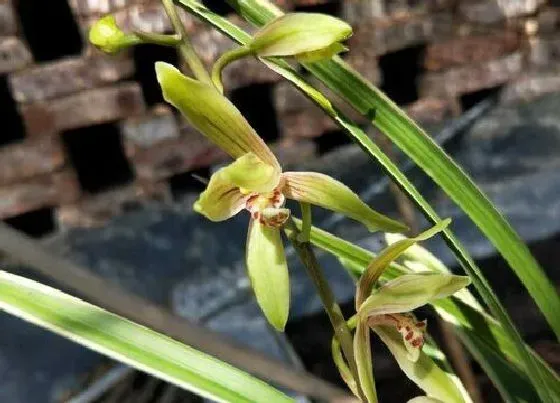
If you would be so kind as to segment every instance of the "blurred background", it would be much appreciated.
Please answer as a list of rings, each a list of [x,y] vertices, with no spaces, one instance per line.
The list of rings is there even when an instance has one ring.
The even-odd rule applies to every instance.
[[[291,318],[285,336],[269,330],[252,298],[243,265],[246,216],[216,226],[193,213],[191,206],[210,174],[228,159],[164,103],[154,73],[154,61],[180,62],[175,50],[144,44],[112,58],[99,53],[85,40],[88,27],[102,14],[112,12],[122,28],[164,33],[172,29],[158,0],[0,0],[0,219],[57,253],[81,264],[112,283],[300,369],[304,369],[341,385],[329,355],[331,329],[313,290],[289,248],[293,295]],[[556,284],[560,281],[560,90],[560,1],[554,0],[276,0],[286,10],[329,13],[349,21],[354,28],[345,60],[402,106],[468,171],[512,222]],[[343,180],[375,208],[424,228],[425,222],[384,178],[379,167],[365,156],[331,120],[287,83],[253,59],[243,59],[226,68],[224,82],[228,95],[288,168],[322,171]],[[0,402],[196,402],[202,400],[4,314],[0,314]],[[453,228],[473,254],[531,345],[554,367],[560,368],[560,348],[524,289],[480,233],[429,179],[407,162],[368,122],[323,88],[343,110],[364,127],[402,166],[442,215],[454,218]],[[375,364],[381,400],[399,402],[420,394],[379,346]],[[208,66],[234,43],[184,12],[182,17],[196,49]],[[377,251],[382,240],[340,217],[314,210],[314,224]],[[353,283],[334,259],[320,255],[340,301],[352,301]],[[500,398],[479,367],[467,357],[481,401],[494,402]],[[0,263],[3,268],[57,284],[1,252]],[[202,2],[249,31],[254,29],[235,15],[223,0]],[[434,241],[428,245],[452,268],[456,264],[444,244]],[[427,309],[432,331],[440,338],[440,327]]]

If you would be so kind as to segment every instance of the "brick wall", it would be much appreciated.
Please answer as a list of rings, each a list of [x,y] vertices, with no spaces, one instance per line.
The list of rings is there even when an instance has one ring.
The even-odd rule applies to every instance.
[[[0,138],[0,219],[39,234],[60,226],[99,225],[111,216],[149,199],[169,200],[175,192],[200,186],[190,175],[224,159],[224,155],[193,130],[163,102],[153,72],[153,61],[162,60],[177,63],[175,51],[145,44],[117,57],[104,56],[88,45],[85,36],[88,26],[99,16],[112,11],[123,28],[160,32],[171,30],[158,0],[0,0],[0,100],[3,122]],[[531,98],[547,92],[560,90],[560,33],[557,28],[560,10],[544,0],[276,0],[283,8],[325,12],[341,16],[355,26],[346,60],[403,106],[422,123],[436,123],[499,88],[504,102]],[[346,141],[335,125],[310,102],[272,72],[254,60],[246,58],[226,68],[224,82],[233,101],[284,160],[295,162],[322,152]],[[210,65],[219,54],[233,45],[229,40],[185,13],[181,15],[203,60]],[[218,0],[206,3],[224,14],[227,10]],[[249,29],[248,25],[231,14],[232,20]],[[345,108],[357,121],[363,119]],[[44,222],[45,231],[36,230]]]

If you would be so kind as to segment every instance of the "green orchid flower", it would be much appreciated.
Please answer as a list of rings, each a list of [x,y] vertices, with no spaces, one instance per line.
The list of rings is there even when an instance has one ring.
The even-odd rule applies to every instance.
[[[314,62],[325,59],[329,59],[335,55],[348,50],[341,42],[352,36],[352,27],[345,22],[333,16],[317,13],[289,13],[281,16],[265,25],[255,33],[252,39],[244,46],[230,50],[222,55],[215,63],[212,70],[212,82],[223,93],[223,87],[221,79],[223,69],[230,63],[243,57],[250,55],[258,57],[294,57],[300,62]]]
[[[212,175],[207,188],[193,206],[195,210],[212,221],[224,221],[244,210],[249,212],[250,219],[246,250],[246,262],[249,276],[258,302],[269,322],[278,330],[283,330],[288,317],[290,291],[288,272],[280,230],[290,216],[290,211],[284,207],[286,199],[312,204],[343,214],[362,223],[371,231],[378,230],[401,232],[406,230],[406,226],[373,210],[345,185],[326,175],[313,172],[283,172],[275,156],[233,104],[213,86],[184,76],[175,67],[159,61],[156,65],[157,77],[166,100],[178,109],[195,128],[236,160]]]
[[[338,350],[340,346],[333,339],[333,356],[343,378],[354,392],[358,381],[369,403],[377,402],[370,345],[370,332],[373,331],[383,341],[397,361],[402,371],[423,390],[427,393],[427,397],[418,397],[414,402],[427,401],[462,402],[471,401],[457,378],[441,369],[423,349],[426,337],[427,322],[416,318],[412,311],[435,300],[453,295],[471,283],[469,277],[439,272],[423,272],[403,275],[375,288],[378,279],[391,262],[421,241],[428,239],[448,226],[451,220],[445,220],[414,238],[399,238],[384,250],[370,263],[358,282],[356,297],[356,306],[357,314],[349,322],[349,326],[356,328],[354,338],[354,350],[358,372],[358,380],[353,379],[349,373],[347,366]]]
[[[118,27],[115,17],[112,15],[107,15],[96,21],[91,27],[89,31],[89,41],[99,49],[105,53],[114,54],[124,49],[138,44],[142,42],[136,35],[131,34],[127,34]]]
[[[303,61],[314,61],[330,57],[347,49],[340,43],[352,35],[352,27],[347,23],[333,16],[316,13],[288,13],[268,23],[255,33],[252,40],[247,46],[256,55],[265,57],[276,56],[282,57],[293,56]]]

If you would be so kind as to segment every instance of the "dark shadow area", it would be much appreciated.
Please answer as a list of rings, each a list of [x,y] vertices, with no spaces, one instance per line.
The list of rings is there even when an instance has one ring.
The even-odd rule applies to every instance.
[[[8,86],[7,76],[0,76],[0,107],[2,119],[2,128],[0,132],[0,146],[23,140],[25,136],[25,131],[22,119],[21,118],[17,109],[17,105],[12,96],[9,85]]]
[[[205,190],[207,181],[209,180],[211,174],[209,168],[202,168],[200,169],[194,170],[174,175],[170,177],[168,181],[173,199],[178,200],[183,196],[190,193],[199,193]]]
[[[328,131],[324,133],[320,136],[313,139],[313,140],[317,146],[317,154],[322,155],[339,147],[345,145],[352,143],[352,141],[348,135],[344,131],[340,130],[334,130],[332,131]]]
[[[500,94],[503,87],[502,85],[494,87],[488,88],[473,92],[465,94],[460,97],[460,103],[463,110],[467,110],[474,106],[478,103],[488,98],[497,98]]]
[[[13,217],[6,219],[5,223],[17,230],[21,231],[30,236],[35,238],[39,238],[49,234],[56,230],[56,227],[52,208],[43,208],[32,211]]]
[[[233,13],[234,9],[230,6],[226,0],[202,0],[202,3],[209,9],[215,13],[222,16]]]
[[[382,55],[379,59],[379,67],[381,71],[382,81],[381,89],[394,101],[400,105],[404,105],[409,104],[417,100],[419,96],[417,82],[419,78],[424,72],[423,61],[425,50],[425,45],[418,45]]]
[[[67,0],[51,0],[47,1],[27,0],[17,0],[15,4],[16,10],[20,18],[22,32],[29,45],[34,58],[38,62],[44,62],[58,59],[66,56],[77,55],[81,53],[83,46],[81,32],[75,20]]]
[[[232,91],[230,98],[250,124],[267,143],[275,141],[279,136],[276,112],[274,107],[273,96],[273,84],[254,84],[249,86],[243,87]]]
[[[133,172],[124,154],[119,129],[115,124],[102,124],[63,132],[62,137],[66,150],[75,169],[81,186],[84,191],[92,193],[100,192],[116,186],[128,183],[133,180]]]
[[[296,6],[294,11],[299,12],[317,13],[328,14],[334,16],[340,16],[342,12],[342,1],[336,1],[330,0],[323,3],[315,4],[302,5]]]
[[[135,66],[135,71],[134,80],[140,83],[142,89],[145,102],[148,107],[152,106],[159,103],[164,103],[162,92],[156,77],[154,65],[156,61],[163,61],[176,66],[179,64],[179,58],[177,52],[174,48],[170,47],[148,44],[145,44],[134,47],[133,51],[133,55]]]

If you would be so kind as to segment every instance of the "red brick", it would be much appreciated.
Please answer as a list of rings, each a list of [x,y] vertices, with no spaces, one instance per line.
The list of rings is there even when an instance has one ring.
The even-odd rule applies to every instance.
[[[114,190],[94,195],[89,195],[77,201],[61,205],[57,210],[56,215],[61,228],[76,227],[94,227],[103,225],[112,218],[122,214],[151,200],[165,200],[170,198],[167,187],[161,184],[151,184],[148,186],[143,186],[139,184],[132,184],[127,186]]]
[[[0,186],[24,180],[52,172],[62,167],[65,161],[65,157],[61,145],[56,136],[46,136],[36,140],[26,141],[22,143],[5,146],[0,149]]]
[[[51,174],[33,178],[21,183],[3,186],[0,187],[0,220],[44,207],[52,207],[61,204],[74,202],[79,196],[79,186],[74,174],[67,170],[62,170]]]
[[[465,64],[474,64],[488,61],[513,52],[519,49],[521,43],[521,39],[517,33],[509,31],[497,32],[486,35],[476,35],[459,37],[443,42],[427,45],[424,64],[426,70],[437,71]]]
[[[350,52],[362,52],[366,49],[374,55],[382,55],[386,53],[436,40],[440,40],[449,36],[453,31],[453,17],[451,13],[441,12],[428,15],[394,19],[379,20],[364,22],[354,27],[354,34],[348,41]]]
[[[20,109],[28,134],[32,135],[78,128],[93,125],[110,122],[141,114],[145,109],[140,86],[136,83],[122,83],[115,86],[84,91],[73,95],[47,102],[41,102],[22,105]]]
[[[69,3],[75,14],[81,16],[87,16],[113,13],[118,10],[139,4],[154,2],[154,0],[69,0]]]
[[[108,56],[71,58],[39,65],[10,75],[10,83],[15,100],[22,103],[43,101],[71,94],[84,90],[102,86],[132,75],[134,71],[134,64],[132,60],[124,55],[106,57]]]
[[[513,18],[528,15],[535,13],[540,5],[544,4],[547,0],[470,0],[459,2],[459,15],[469,22],[474,23],[490,24],[498,22],[506,18]]]
[[[136,177],[141,181],[156,182],[169,177],[175,174],[211,165],[227,158],[224,152],[219,149],[200,134],[191,130],[184,130],[179,138],[169,138],[147,147],[126,145],[126,152],[129,159],[132,163],[136,172]]]
[[[503,84],[511,80],[520,75],[524,68],[523,57],[521,53],[517,52],[501,58],[478,64],[454,68],[440,72],[427,74],[422,80],[420,93],[425,96],[441,96],[458,95],[496,86]]]
[[[0,39],[0,74],[7,73],[21,69],[32,63],[32,56],[26,45],[22,41],[22,40],[16,37],[4,37]]]
[[[345,0],[342,2],[343,12],[343,18],[347,21],[353,24],[358,24],[363,21],[374,19],[382,19],[398,17],[405,17],[422,14],[439,10],[449,8],[453,5],[453,0]]]
[[[404,108],[408,115],[422,126],[427,125],[431,125],[439,123],[453,115],[453,107],[450,101],[442,98],[423,98]]]
[[[549,93],[560,92],[560,69],[556,68],[545,71],[534,71],[525,73],[516,79],[507,84],[501,94],[501,101],[506,102],[529,101]]]
[[[12,3],[9,1],[0,1],[0,36],[11,36],[17,34],[17,20],[15,12]]]

